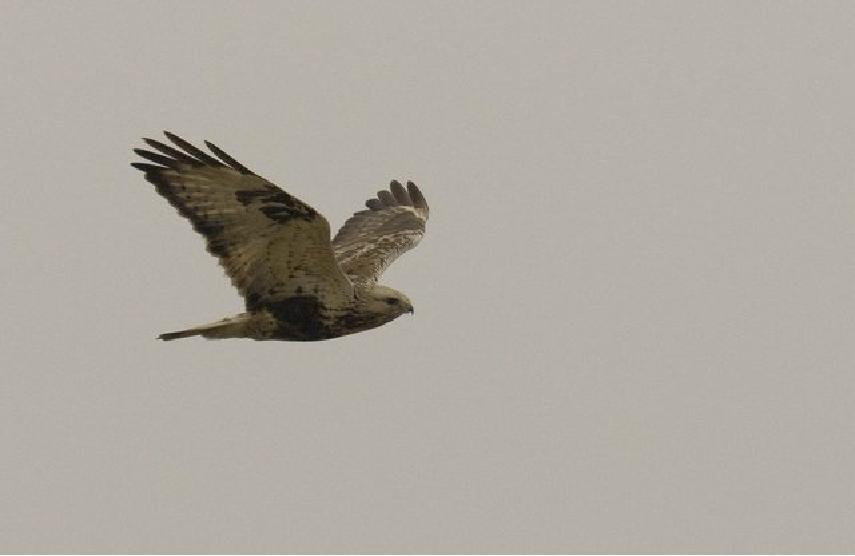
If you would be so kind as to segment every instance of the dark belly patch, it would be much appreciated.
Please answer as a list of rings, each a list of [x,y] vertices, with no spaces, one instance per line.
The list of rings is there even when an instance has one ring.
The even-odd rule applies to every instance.
[[[326,308],[316,296],[293,296],[274,302],[263,303],[263,308],[270,312],[279,324],[278,329],[274,334],[282,339],[307,341],[327,339],[338,336],[331,328],[326,313]]]

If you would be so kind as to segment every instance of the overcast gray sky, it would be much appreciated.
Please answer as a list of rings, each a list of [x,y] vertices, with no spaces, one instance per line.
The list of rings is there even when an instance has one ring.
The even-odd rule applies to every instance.
[[[225,552],[818,552],[855,550],[855,108],[855,5],[847,2],[92,3],[3,2],[0,28],[3,287],[0,291],[0,549],[8,551]],[[209,138],[253,169],[325,213],[334,228],[393,177],[419,182],[432,208],[427,236],[417,249],[398,260],[382,281],[409,294],[418,311],[368,333],[313,344],[188,340],[162,344],[156,334],[239,312],[243,303],[190,227],[130,166],[132,148],[166,128],[196,142]]]

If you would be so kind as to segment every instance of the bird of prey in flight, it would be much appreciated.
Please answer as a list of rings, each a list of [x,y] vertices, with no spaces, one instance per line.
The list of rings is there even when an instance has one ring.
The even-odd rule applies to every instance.
[[[331,241],[329,221],[311,207],[250,170],[215,145],[206,141],[210,154],[168,131],[164,133],[172,145],[152,139],[143,139],[153,150],[133,149],[145,161],[132,163],[167,201],[206,239],[208,251],[216,256],[245,301],[246,312],[220,321],[158,336],[165,341],[199,335],[209,339],[246,338],[260,340],[313,341],[335,338],[375,328],[413,311],[412,303],[404,293],[378,283],[379,276],[395,259],[418,244],[424,234],[430,208],[416,184],[394,182],[365,203],[367,207],[349,218]]]

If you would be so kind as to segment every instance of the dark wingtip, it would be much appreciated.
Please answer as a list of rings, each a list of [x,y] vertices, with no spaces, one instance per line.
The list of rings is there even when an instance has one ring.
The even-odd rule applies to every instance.
[[[401,184],[401,183],[396,180],[393,180],[390,185],[390,189],[395,199],[399,205],[408,206],[412,206],[413,204],[407,192]]]
[[[407,190],[413,202],[413,205],[418,208],[428,209],[428,205],[425,198],[417,186],[411,181],[407,181]]]
[[[177,135],[168,131],[164,130],[164,135],[173,143],[187,154],[201,162],[208,165],[218,167],[222,167],[223,163],[203,151]]]
[[[221,160],[234,169],[244,174],[253,175],[254,173],[212,142],[205,140],[204,142],[207,147]]]
[[[387,190],[382,190],[377,192],[377,198],[382,202],[384,206],[395,206],[395,200],[391,192]]]
[[[135,168],[146,173],[151,172],[157,172],[165,169],[163,167],[148,163],[140,162],[133,162],[129,164]]]
[[[132,151],[139,156],[150,161],[165,167],[177,167],[178,163],[177,161],[162,154],[138,148],[136,148]]]
[[[149,138],[144,138],[143,141],[148,145],[163,154],[173,158],[176,161],[186,163],[194,166],[198,166],[202,163],[182,151],[169,146],[159,141]]]
[[[391,180],[389,189],[378,191],[376,197],[367,200],[365,204],[369,209],[376,210],[381,210],[388,207],[402,206],[406,206],[428,210],[427,202],[416,185],[411,181],[406,181],[406,188],[397,180]]]

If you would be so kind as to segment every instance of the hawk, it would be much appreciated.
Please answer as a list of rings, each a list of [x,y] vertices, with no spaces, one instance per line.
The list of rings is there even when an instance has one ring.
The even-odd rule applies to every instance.
[[[375,328],[413,311],[412,303],[405,294],[377,283],[381,274],[400,255],[416,246],[424,234],[430,208],[416,184],[392,181],[388,190],[383,190],[365,203],[367,208],[349,218],[331,241],[329,222],[315,209],[248,169],[217,146],[205,140],[211,155],[170,132],[163,132],[172,145],[152,139],[143,139],[153,150],[133,149],[145,161],[130,164],[144,173],[146,179],[206,239],[208,252],[216,256],[245,301],[246,312],[211,323],[158,336],[162,341],[201,335],[208,339],[245,338],[260,340],[313,341],[330,339]]]

